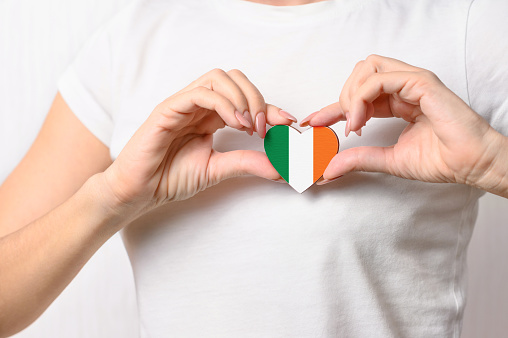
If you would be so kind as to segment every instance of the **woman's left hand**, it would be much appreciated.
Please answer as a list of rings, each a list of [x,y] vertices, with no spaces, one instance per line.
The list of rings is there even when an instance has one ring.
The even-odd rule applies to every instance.
[[[361,134],[361,128],[373,117],[382,118],[393,117],[402,118],[409,123],[400,136],[397,143],[390,147],[356,147],[339,152],[332,160],[323,175],[322,185],[351,171],[382,172],[404,178],[430,182],[464,183],[492,191],[498,188],[506,179],[497,170],[490,170],[501,161],[500,156],[505,160],[507,138],[495,131],[487,122],[451,91],[430,71],[415,67],[394,59],[373,55],[357,64],[344,86],[338,102],[330,105],[311,115],[302,121],[301,125],[321,126],[330,125],[340,121],[346,121],[346,137],[351,130]]]

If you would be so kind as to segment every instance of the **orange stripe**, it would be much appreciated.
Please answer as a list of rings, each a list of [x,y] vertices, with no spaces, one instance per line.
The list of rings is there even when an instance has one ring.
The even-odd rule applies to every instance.
[[[338,148],[338,142],[337,138],[335,134],[331,129],[324,127],[314,127],[313,130],[313,164],[314,162],[313,171],[313,178],[314,182],[318,180],[323,174],[326,168],[333,157],[337,154]]]

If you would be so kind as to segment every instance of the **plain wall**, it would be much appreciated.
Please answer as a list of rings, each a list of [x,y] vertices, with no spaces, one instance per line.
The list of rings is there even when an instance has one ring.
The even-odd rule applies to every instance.
[[[22,158],[37,135],[57,90],[57,80],[90,34],[130,0],[0,0],[0,182],[2,182]],[[87,337],[103,338],[110,337],[134,338],[139,336],[139,330],[133,278],[129,262],[119,235],[114,235],[92,258],[75,279],[35,323],[15,337],[36,338],[61,338]]]
[[[0,183],[20,160],[34,139],[56,93],[56,81],[88,36],[129,0],[0,0]],[[87,264],[75,279],[40,318],[35,323],[15,337],[20,338],[86,337],[105,338],[116,337],[131,338],[138,337],[139,327],[136,315],[134,284],[128,259],[118,234],[107,242]],[[504,337],[508,331],[508,323],[505,319],[508,314],[508,265],[504,263],[508,253],[508,200],[488,194],[480,202],[479,217],[469,252],[469,300],[464,319],[463,338],[484,337]]]

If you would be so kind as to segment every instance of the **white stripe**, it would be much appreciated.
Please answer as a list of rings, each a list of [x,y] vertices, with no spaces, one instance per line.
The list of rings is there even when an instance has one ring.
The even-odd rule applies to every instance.
[[[313,129],[306,131],[302,134],[292,128],[289,128],[289,183],[297,192],[301,193],[313,184]]]

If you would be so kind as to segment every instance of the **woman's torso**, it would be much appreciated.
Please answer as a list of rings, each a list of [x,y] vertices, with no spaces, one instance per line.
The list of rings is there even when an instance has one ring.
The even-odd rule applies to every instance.
[[[323,187],[314,186],[300,195],[289,186],[253,177],[231,179],[207,190],[186,201],[169,204],[138,219],[122,232],[134,271],[143,337],[184,336],[271,336],[416,337],[449,336],[459,332],[464,300],[464,275],[465,251],[476,215],[477,190],[461,185],[429,184],[405,180],[382,174],[353,173]],[[112,32],[113,105],[112,110],[114,129],[111,141],[111,154],[114,159],[130,137],[157,104],[212,68],[241,69],[260,90],[267,101],[288,111],[299,119],[337,100],[342,86],[356,63],[374,52],[434,71],[458,96],[467,99],[464,59],[464,40],[468,1],[440,2],[327,1],[298,8],[277,8],[240,1],[218,0],[194,1],[139,1],[124,12]],[[395,143],[406,123],[400,119],[370,120],[361,137],[354,135],[344,138],[344,123],[333,126],[340,139],[342,149],[362,145],[388,146]],[[251,149],[263,150],[263,141],[257,137],[226,128],[215,133],[214,146],[216,150]]]

